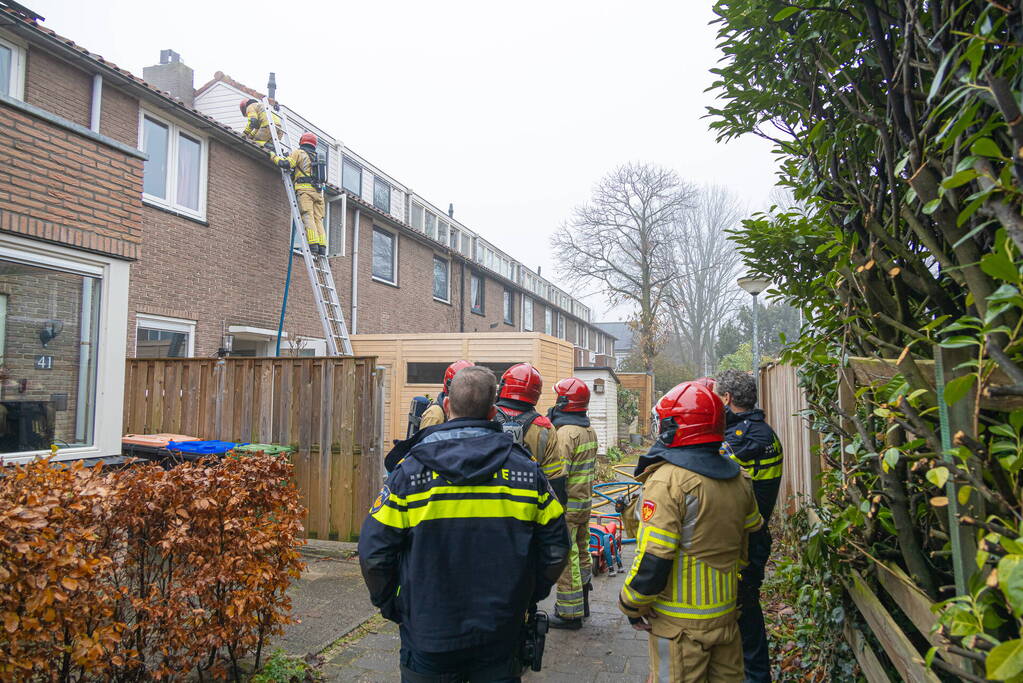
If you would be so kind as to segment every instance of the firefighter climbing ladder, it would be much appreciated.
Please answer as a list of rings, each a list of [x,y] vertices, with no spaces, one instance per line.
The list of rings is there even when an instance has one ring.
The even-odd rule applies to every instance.
[[[314,298],[324,331],[327,347],[327,353],[332,356],[353,355],[349,334],[327,257],[314,255],[311,251],[301,217],[291,176],[288,170],[280,169],[291,211],[291,219],[295,230],[300,236],[301,252],[312,287]],[[278,138],[273,119],[274,114],[280,116],[285,135],[291,140],[286,113],[282,111],[275,112],[270,105],[267,97],[263,97],[262,104],[267,114],[272,141],[277,156],[284,156],[281,142]]]

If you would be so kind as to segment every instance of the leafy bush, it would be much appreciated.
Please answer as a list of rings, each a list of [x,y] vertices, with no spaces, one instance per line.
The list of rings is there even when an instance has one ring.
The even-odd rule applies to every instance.
[[[43,459],[11,470],[0,483],[0,680],[123,680],[175,678],[189,673],[216,678],[240,677],[239,660],[254,653],[258,662],[266,637],[280,632],[289,619],[290,600],[284,592],[303,567],[296,549],[303,511],[290,478],[291,465],[284,459],[262,456],[187,464],[166,471],[150,463],[107,474],[100,468],[66,467]]]
[[[320,670],[323,664],[323,658],[313,654],[309,654],[302,658],[287,655],[283,650],[278,649],[273,652],[260,672],[256,674],[250,679],[250,683],[310,683],[324,679]]]
[[[631,425],[631,424],[638,414],[638,392],[620,387],[617,393],[617,400],[618,418],[619,424]],[[640,427],[641,431],[643,426],[641,423]]]

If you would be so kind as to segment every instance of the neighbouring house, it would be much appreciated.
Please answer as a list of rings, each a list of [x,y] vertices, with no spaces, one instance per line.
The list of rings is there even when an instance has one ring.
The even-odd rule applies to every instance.
[[[600,322],[595,324],[596,327],[613,339],[613,350],[614,366],[616,369],[621,367],[622,362],[632,353],[634,346],[634,333],[628,322]]]

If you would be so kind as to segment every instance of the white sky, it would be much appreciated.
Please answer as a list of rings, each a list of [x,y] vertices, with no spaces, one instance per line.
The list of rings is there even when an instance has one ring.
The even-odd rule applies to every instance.
[[[729,186],[754,210],[766,207],[774,179],[774,163],[767,143],[752,137],[718,146],[704,117],[716,53],[710,0],[644,0],[628,3],[599,0],[523,0],[513,3],[449,0],[277,3],[250,1],[24,0],[29,7],[46,17],[44,25],[140,76],[144,66],[157,63],[160,49],[173,48],[194,71],[197,87],[219,70],[250,86],[264,91],[269,70],[277,72],[278,98],[441,208],[453,201],[457,218],[517,259],[559,284],[548,240],[575,205],[586,201],[593,183],[616,164],[643,160],[674,168],[686,179]],[[607,311],[605,296],[584,296],[598,320],[624,317],[625,311]]]

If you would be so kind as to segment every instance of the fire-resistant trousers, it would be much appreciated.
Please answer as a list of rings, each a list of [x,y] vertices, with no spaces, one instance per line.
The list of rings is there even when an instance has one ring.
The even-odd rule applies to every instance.
[[[650,663],[650,676],[647,680],[656,683],[737,683],[743,680],[743,666],[742,645],[738,629],[734,625],[728,629],[716,629],[713,635],[708,633],[706,639],[697,633],[689,634],[684,631],[674,638],[664,638],[649,634],[648,648]]]
[[[555,611],[561,617],[567,619],[583,618],[584,614],[584,601],[583,586],[591,580],[591,557],[589,553],[589,527],[588,522],[584,524],[568,523],[569,536],[571,541],[569,560],[558,581]]]
[[[326,237],[323,225],[323,220],[325,212],[325,205],[322,193],[317,191],[297,190],[297,199],[307,238],[310,245],[321,245],[326,246]]]

